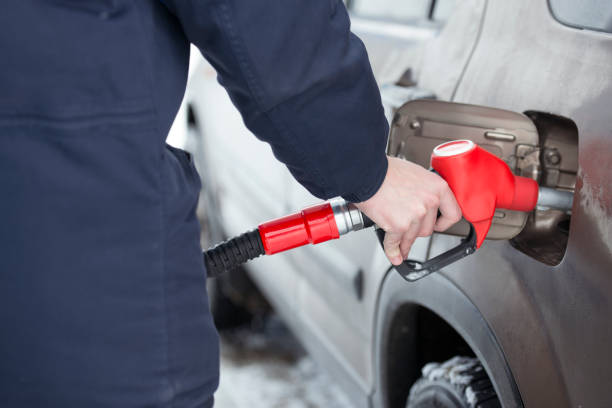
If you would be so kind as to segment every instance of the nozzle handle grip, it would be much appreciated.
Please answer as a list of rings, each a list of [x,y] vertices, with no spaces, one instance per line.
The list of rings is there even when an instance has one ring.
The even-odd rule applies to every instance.
[[[467,236],[461,240],[461,243],[455,247],[424,262],[408,259],[401,264],[395,267],[398,273],[406,280],[412,282],[418,280],[475,252],[476,248],[477,235],[474,226],[468,222],[470,228]],[[376,233],[381,246],[383,246],[385,231],[377,228]],[[370,219],[363,215],[365,221],[366,217],[372,224],[368,226],[375,225]],[[438,210],[437,219],[442,215]]]

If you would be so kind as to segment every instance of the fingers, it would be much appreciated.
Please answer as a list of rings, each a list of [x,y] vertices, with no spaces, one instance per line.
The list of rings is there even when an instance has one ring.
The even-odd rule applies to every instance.
[[[383,244],[386,254],[392,264],[399,265],[407,256],[417,236],[429,236],[435,231],[444,230],[460,220],[461,212],[452,192],[445,181],[435,174],[414,163],[395,158],[388,158],[388,168],[383,182],[376,193],[368,199],[356,204],[359,209],[367,215],[378,225],[386,231],[385,238]],[[442,216],[436,222],[438,207]]]
[[[441,215],[437,220],[434,227],[434,231],[444,231],[456,223],[461,219],[461,210],[452,192],[446,183],[440,195],[440,204],[439,208]]]
[[[413,244],[417,237],[419,232],[423,228],[416,219],[405,232],[386,232],[383,242],[385,253],[392,264],[397,265],[401,264],[407,257]]]
[[[384,237],[383,243],[383,247],[386,255],[390,262],[394,265],[400,265],[403,260],[402,255],[400,249],[400,245],[402,238],[403,234],[399,233],[387,232]]]
[[[402,235],[400,246],[400,251],[402,255],[402,261],[408,258],[410,250],[417,237],[419,232],[423,228],[418,223],[414,223],[408,231]]]
[[[418,234],[419,237],[426,237],[431,235],[434,230],[434,226],[436,222],[438,211],[438,206],[433,206],[428,209],[426,214],[422,220]]]

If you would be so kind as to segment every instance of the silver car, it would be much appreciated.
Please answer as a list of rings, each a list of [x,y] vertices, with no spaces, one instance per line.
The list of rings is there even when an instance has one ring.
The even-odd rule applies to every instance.
[[[344,387],[356,407],[611,407],[612,395],[608,391],[612,374],[612,161],[612,3],[608,0],[412,0],[349,0],[353,31],[366,43],[391,126],[387,153],[427,166],[432,147],[448,139],[470,139],[507,162],[516,174],[533,178],[546,187],[575,193],[572,212],[538,208],[529,214],[498,210],[486,244],[475,254],[415,283],[405,282],[386,259],[373,231],[365,230],[328,243],[255,260],[247,265],[248,275],[320,364]],[[293,179],[287,169],[273,158],[270,148],[249,133],[208,63],[201,63],[191,78],[186,99],[190,137],[185,147],[192,152],[204,183],[199,212],[203,227],[203,245],[211,244],[318,201]],[[235,311],[260,305],[255,291],[239,271],[211,284],[213,304],[220,325],[237,316]],[[423,261],[457,244],[467,228],[462,222],[449,232],[417,240],[409,257]]]

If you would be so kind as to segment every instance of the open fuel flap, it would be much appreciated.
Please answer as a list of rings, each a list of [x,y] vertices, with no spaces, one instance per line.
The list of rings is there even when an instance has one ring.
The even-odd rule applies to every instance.
[[[540,185],[573,193],[577,169],[578,145],[577,130],[570,119],[530,112],[526,115],[510,111],[487,107],[432,100],[412,100],[396,110],[392,122],[387,154],[409,160],[428,168],[433,148],[444,142],[459,139],[468,139],[506,162],[514,174],[536,180]],[[530,213],[500,209],[496,210],[487,239],[514,239],[513,246],[530,256],[548,264],[558,264],[565,252],[570,214],[542,208]],[[469,224],[464,219],[445,233],[465,236],[469,231]],[[533,249],[537,241],[538,250]]]
[[[436,146],[446,141],[458,139],[469,139],[484,149],[504,160],[510,167],[514,174],[537,179],[539,166],[538,149],[538,132],[533,122],[525,115],[509,111],[486,107],[431,100],[415,100],[405,104],[396,111],[392,123],[388,148],[388,154],[414,162],[428,168],[432,151]],[[492,226],[487,236],[490,239],[510,239],[520,233],[527,220],[528,214],[521,212],[497,209],[495,214]],[[469,230],[468,222],[463,220],[445,232],[454,235],[466,235]]]

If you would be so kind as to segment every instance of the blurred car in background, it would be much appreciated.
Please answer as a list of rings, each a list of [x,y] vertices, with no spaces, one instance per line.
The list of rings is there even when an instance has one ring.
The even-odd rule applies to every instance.
[[[517,174],[532,177],[542,185],[575,193],[574,209],[569,213],[540,207],[530,214],[498,210],[487,243],[475,254],[415,283],[406,282],[392,269],[372,231],[362,231],[328,243],[255,260],[246,266],[247,275],[240,270],[209,282],[213,309],[218,326],[231,325],[267,307],[256,286],[315,358],[344,387],[356,407],[522,407],[612,407],[612,396],[606,391],[612,374],[612,324],[612,153],[610,112],[612,102],[612,3],[606,0],[575,2],[568,0],[410,0],[354,0],[347,2],[353,30],[366,45],[391,126],[388,153],[427,166],[432,147],[449,139],[470,139],[505,160]],[[203,228],[201,244],[205,247],[252,228],[260,223],[317,202],[273,156],[269,147],[249,133],[209,64],[202,62],[191,77],[186,98],[189,136],[184,148],[192,153],[204,184],[198,212]],[[409,257],[423,261],[457,244],[466,224],[458,224],[450,233],[417,240]]]

